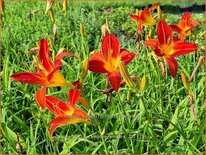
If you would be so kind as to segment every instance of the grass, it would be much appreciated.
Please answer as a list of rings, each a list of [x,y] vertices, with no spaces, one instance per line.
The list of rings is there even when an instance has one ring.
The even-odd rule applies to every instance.
[[[111,32],[119,38],[122,48],[138,52],[137,56],[127,67],[130,75],[136,76],[141,79],[144,75],[149,79],[144,91],[140,91],[137,85],[138,91],[137,93],[132,92],[127,86],[122,87],[118,93],[113,93],[111,99],[96,90],[105,89],[106,83],[105,75],[99,74],[95,74],[89,71],[84,84],[84,95],[95,113],[93,113],[89,110],[90,117],[97,118],[97,125],[76,124],[59,128],[55,131],[54,136],[55,141],[53,143],[49,137],[49,127],[48,123],[54,116],[47,111],[42,111],[35,101],[34,94],[39,87],[13,81],[8,77],[14,73],[30,70],[34,70],[33,59],[29,51],[31,48],[36,47],[36,43],[42,38],[52,39],[52,29],[53,25],[48,15],[44,15],[40,12],[36,13],[30,20],[28,13],[36,9],[45,10],[45,2],[6,2],[5,18],[3,19],[2,54],[2,59],[3,69],[1,73],[2,79],[3,100],[2,101],[2,119],[1,130],[4,136],[1,140],[3,154],[18,153],[16,148],[17,142],[17,133],[20,133],[20,143],[23,148],[23,153],[33,154],[37,154],[98,153],[134,153],[138,154],[147,153],[161,153],[165,154],[176,153],[190,154],[197,153],[205,153],[204,143],[205,144],[204,134],[205,122],[204,111],[205,107],[204,100],[204,70],[203,65],[200,67],[193,81],[190,85],[195,97],[194,105],[197,115],[198,124],[194,125],[194,118],[191,113],[189,101],[189,96],[182,83],[180,74],[183,70],[189,78],[197,63],[200,56],[204,55],[203,51],[200,47],[204,46],[204,36],[199,36],[203,32],[205,23],[203,14],[197,13],[192,14],[193,18],[199,20],[203,23],[197,27],[197,35],[186,38],[193,43],[194,37],[198,37],[196,43],[199,47],[197,53],[192,53],[188,55],[178,57],[179,70],[176,79],[172,78],[167,68],[166,76],[161,78],[161,71],[153,58],[147,55],[151,50],[142,45],[139,51],[136,51],[136,45],[133,41],[137,34],[135,22],[129,18],[129,14],[135,12],[135,7],[132,5],[124,6],[119,3],[106,3],[106,4],[94,2],[88,3],[80,3],[74,2],[69,4],[66,16],[58,10],[55,5],[54,9],[57,26],[57,39],[53,44],[52,49],[56,51],[63,47],[80,56],[78,60],[70,57],[64,58],[61,72],[67,80],[72,81],[80,79],[81,63],[85,57],[82,51],[85,51],[85,55],[96,49],[100,49],[101,37],[101,26],[108,20]],[[60,88],[49,88],[47,93],[58,97],[67,102],[68,87],[62,87]],[[179,14],[169,14],[165,11],[168,23],[177,23],[180,18]],[[85,34],[84,47],[79,28],[81,22],[84,26]],[[104,9],[112,7],[112,14],[106,13]],[[151,35],[155,36],[155,30],[154,28]],[[122,118],[122,113],[126,114]]]

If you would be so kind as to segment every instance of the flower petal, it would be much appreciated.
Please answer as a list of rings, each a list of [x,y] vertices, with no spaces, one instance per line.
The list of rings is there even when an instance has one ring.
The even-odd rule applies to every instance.
[[[90,106],[86,100],[85,98],[81,97],[79,97],[78,102],[80,102],[84,107],[89,108],[90,108]]]
[[[157,3],[153,4],[150,8],[150,10],[155,9],[157,9],[159,5],[160,4]]]
[[[62,52],[58,54],[57,54],[55,58],[55,63],[56,65],[56,61],[57,61],[63,58],[64,57],[69,55],[70,56],[75,57],[73,58],[78,58],[76,55],[71,52]]]
[[[182,28],[186,28],[185,27],[190,25],[191,13],[190,12],[186,12],[186,14],[185,12],[181,19],[179,23],[179,26],[180,24]]]
[[[80,109],[76,108],[74,108],[74,111],[71,117],[69,118],[82,118],[86,120],[89,120],[90,119],[87,113],[84,111]]]
[[[154,49],[157,48],[158,42],[156,39],[150,39],[144,43],[144,45],[150,47]]]
[[[48,41],[45,39],[41,39],[40,43],[39,44],[39,58],[42,63],[42,64],[47,71],[51,71],[53,68],[54,67],[52,62],[50,58],[49,52],[49,48]]]
[[[36,101],[40,106],[44,111],[46,107],[46,96],[45,98],[46,94],[46,88],[44,85],[44,87],[40,89],[35,93]]]
[[[79,90],[71,89],[69,92],[69,96],[68,94],[69,98],[70,99],[68,99],[70,103],[71,106],[75,106],[75,105],[77,101],[80,97],[80,91]],[[80,81],[78,80],[72,83],[77,89],[81,89]]]
[[[82,122],[86,122],[86,120],[82,118],[75,118],[61,117],[57,117],[53,119],[48,123],[51,125],[50,128],[50,138],[52,139],[53,132],[59,127],[67,125],[74,124]]]
[[[164,55],[164,52],[163,54],[159,48],[155,48],[154,51],[154,52],[157,56],[161,56],[160,57]]]
[[[116,35],[110,34],[108,34],[103,38],[102,43],[102,52],[105,59],[107,60],[110,54],[112,54],[111,56],[115,58],[119,55],[120,50],[120,46],[119,41],[115,36]]]
[[[55,65],[53,69],[48,75],[48,77],[47,75],[48,79],[50,79],[53,73],[57,70],[62,66],[61,58],[66,57],[64,56],[70,55],[76,58],[77,58],[77,56],[70,52],[63,52],[59,54],[55,57]]]
[[[97,52],[95,53],[90,57],[89,62],[89,70],[93,72],[100,73],[106,73],[108,72],[104,66],[105,65],[104,58],[102,54],[102,53]]]
[[[126,49],[120,49],[120,56],[122,63],[123,61],[125,66],[126,65],[130,62],[132,61],[136,54],[137,53],[127,51]]]
[[[58,98],[53,96],[46,96],[46,105],[51,113],[55,115],[55,116],[59,116],[72,115],[74,111],[73,108]]]
[[[173,50],[174,48],[174,54],[173,52],[172,56],[177,56],[185,54],[187,54],[196,50],[197,50],[197,46],[195,44],[188,42],[178,42],[174,45]]]
[[[31,84],[36,84],[43,85],[44,83],[44,81],[40,78],[42,77],[40,77],[34,73],[27,72],[23,72],[21,73],[17,73],[10,76],[10,78],[19,82]]]
[[[142,22],[140,22],[137,27],[138,31],[139,34],[143,33],[142,24]]]
[[[143,22],[144,25],[155,25],[155,21],[153,17],[152,17],[148,8],[146,8],[142,11],[141,16],[141,18]]]
[[[55,71],[57,71],[62,65],[61,59],[60,61],[59,59],[55,61],[55,66],[51,72],[47,75],[48,80],[50,80],[52,77]]]
[[[159,22],[157,28],[157,32],[158,40],[160,44],[168,44],[172,42],[172,30],[165,21],[163,21],[163,20]]]
[[[50,83],[46,86],[50,87],[61,86],[67,86],[65,85],[69,86],[69,84],[64,78],[60,72],[58,70],[59,67],[57,65],[52,72],[48,74],[47,78],[49,82]]]
[[[80,92],[76,90],[72,89],[69,91],[69,101],[71,106],[75,106],[75,104],[79,98],[80,96]]]
[[[77,80],[72,83],[72,84],[78,88],[79,89],[81,89],[80,81],[78,80]]]
[[[171,25],[169,26],[173,29],[172,30],[177,32],[179,33],[183,32],[181,31],[183,30],[176,25]]]
[[[135,20],[137,21],[141,21],[141,17],[136,15],[130,14],[130,17]]]
[[[178,68],[178,64],[175,58],[176,57],[172,57],[170,58],[166,58],[167,63],[169,67],[170,72],[173,78],[175,78],[177,73]]]
[[[121,78],[120,77],[120,73],[118,72],[111,72],[113,73],[108,73],[108,77],[111,85],[114,89],[117,93],[120,86]]]
[[[194,21],[190,23],[191,28],[192,27],[195,27],[196,25],[200,24],[200,21],[196,20],[194,20]]]

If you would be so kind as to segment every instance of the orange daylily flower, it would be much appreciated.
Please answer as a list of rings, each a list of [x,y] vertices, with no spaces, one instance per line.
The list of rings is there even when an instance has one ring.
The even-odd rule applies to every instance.
[[[121,80],[119,68],[121,64],[126,65],[133,60],[134,56],[137,55],[133,52],[130,52],[125,49],[120,49],[120,44],[118,39],[112,34],[107,34],[107,35],[103,37],[102,44],[102,51],[93,53],[91,57],[89,59],[89,70],[98,73],[106,73],[110,82],[111,86],[113,87],[116,92],[118,92],[118,88],[119,90]]]
[[[46,89],[47,87],[64,86],[66,85],[70,87],[74,88],[74,86],[65,80],[61,73],[57,70],[62,66],[61,58],[68,55],[75,57],[77,57],[77,56],[70,52],[62,52],[58,54],[55,58],[55,62],[53,63],[49,55],[49,48],[48,43],[46,39],[42,39],[39,43],[39,47],[38,54],[39,60],[36,61],[36,72],[23,72],[14,74],[10,76],[12,79],[23,83],[42,85],[43,87],[36,92],[36,100],[42,109],[45,109],[45,99]]]
[[[197,25],[201,23],[197,20],[193,20],[195,21],[191,22],[191,13],[187,12],[182,16],[182,17],[179,22],[178,24],[174,25],[170,25],[170,26],[172,29],[173,30],[179,33],[179,39],[183,41],[185,36],[187,36],[191,34],[191,29]]]
[[[69,104],[66,103],[62,101],[56,97],[52,96],[46,96],[46,105],[51,113],[57,116],[48,123],[51,125],[50,130],[50,136],[52,139],[53,132],[59,127],[71,124],[81,123],[79,122],[89,123],[90,118],[86,112],[80,109],[75,107],[76,102],[79,101],[80,97],[80,92],[77,90],[71,89],[69,92],[69,96],[68,101],[69,99]],[[79,81],[77,81],[73,83],[79,90],[80,88],[80,86]]]
[[[140,34],[141,33],[143,32],[142,25],[147,26],[155,25],[156,24],[156,20],[155,20],[153,16],[152,18],[151,11],[151,10],[156,9],[157,9],[159,5],[157,4],[159,3],[157,3],[153,4],[150,8],[144,8],[144,10],[139,10],[135,13],[137,14],[130,14],[130,17],[136,21],[140,23],[138,24],[137,28]]]
[[[197,48],[198,47],[194,44],[189,42],[178,41],[180,40],[174,38],[172,34],[172,30],[165,21],[163,21],[163,20],[159,22],[157,26],[157,34],[158,40],[155,39],[151,39],[145,42],[145,45],[150,47],[153,48],[154,51],[156,55],[160,57],[164,57],[169,67],[171,74],[173,78],[175,77],[178,69],[178,65],[176,60],[175,57],[180,55],[187,54],[196,50]]]

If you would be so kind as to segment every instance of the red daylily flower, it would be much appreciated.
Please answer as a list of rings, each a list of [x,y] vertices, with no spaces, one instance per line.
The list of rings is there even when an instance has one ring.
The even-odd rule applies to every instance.
[[[199,24],[201,23],[197,20],[193,20],[195,21],[191,22],[191,14],[192,13],[186,12],[182,17],[179,22],[178,24],[174,25],[170,25],[170,26],[172,29],[173,30],[179,33],[180,34],[179,37],[183,42],[185,36],[187,36],[191,34],[191,29],[197,25],[198,24]]]
[[[66,103],[56,97],[52,96],[46,96],[46,105],[51,113],[57,116],[48,123],[51,125],[50,130],[50,136],[52,139],[53,132],[59,127],[72,124],[81,123],[79,122],[89,123],[90,118],[89,117],[87,113],[80,109],[75,107],[76,102],[80,99],[80,92],[77,90],[71,89],[69,92],[69,98],[68,100],[70,101],[69,104]],[[80,86],[79,81],[75,81],[77,82],[73,83],[79,90],[80,88]]]
[[[149,41],[145,42],[145,45],[150,47],[153,48],[154,51],[156,55],[160,57],[164,57],[167,62],[168,65],[172,76],[174,78],[176,75],[178,69],[178,65],[176,60],[175,57],[180,55],[187,54],[196,50],[197,48],[198,47],[194,44],[189,42],[185,42],[176,40],[173,39],[172,30],[165,21],[160,21],[157,26],[157,34],[158,40],[153,39],[147,40]]]
[[[48,43],[46,39],[42,39],[39,44],[39,48],[38,53],[39,60],[36,61],[36,72],[27,72],[17,73],[10,76],[12,79],[23,83],[42,85],[43,87],[36,92],[36,100],[42,109],[45,109],[45,99],[46,89],[47,87],[64,86],[66,85],[73,88],[75,87],[68,82],[67,82],[62,75],[58,70],[62,65],[61,58],[68,55],[75,57],[77,57],[77,56],[70,52],[62,52],[58,54],[55,58],[55,62],[53,63],[49,55],[49,48]]]
[[[156,24],[156,20],[155,20],[153,16],[152,18],[151,11],[151,10],[156,9],[158,8],[156,7],[160,6],[156,3],[157,4],[154,4],[150,7],[152,8],[144,8],[144,10],[139,10],[135,13],[137,14],[130,14],[130,17],[136,21],[140,23],[138,24],[137,28],[140,34],[141,33],[143,32],[142,25],[147,26],[155,25]]]
[[[100,52],[95,52],[89,59],[89,70],[98,73],[106,73],[110,82],[111,85],[117,93],[120,86],[121,79],[120,75],[119,68],[120,63],[123,63],[125,65],[132,61],[135,55],[135,53],[127,51],[126,49],[120,49],[120,44],[118,39],[112,34],[109,34],[105,36],[102,41],[102,51]]]

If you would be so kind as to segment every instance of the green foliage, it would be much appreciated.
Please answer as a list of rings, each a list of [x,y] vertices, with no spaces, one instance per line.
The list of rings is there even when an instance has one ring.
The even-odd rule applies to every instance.
[[[111,99],[96,90],[102,90],[106,88],[106,81],[104,75],[96,74],[89,72],[85,80],[83,93],[91,107],[89,114],[91,118],[97,118],[98,122],[91,125],[83,124],[77,124],[63,127],[56,129],[54,137],[55,141],[53,143],[49,137],[49,127],[48,122],[54,117],[47,111],[42,111],[35,101],[34,94],[40,86],[28,85],[12,81],[9,77],[13,73],[25,71],[34,71],[33,59],[29,50],[36,47],[36,43],[42,38],[46,38],[52,41],[52,29],[53,25],[48,14],[44,15],[41,11],[34,14],[31,18],[28,13],[36,9],[44,10],[46,2],[6,2],[5,18],[3,19],[2,54],[2,59],[3,69],[1,74],[2,78],[3,99],[2,104],[2,119],[1,130],[3,134],[2,145],[4,154],[19,153],[16,149],[17,139],[17,133],[20,133],[20,143],[24,149],[22,153],[35,154],[45,154],[90,153],[94,154],[99,153],[110,153],[114,154],[131,153],[139,154],[146,153],[160,153],[165,154],[178,153],[189,154],[198,153],[205,153],[204,146],[204,126],[205,118],[204,111],[205,107],[204,100],[204,70],[203,66],[200,67],[190,87],[194,94],[194,105],[197,115],[198,123],[194,125],[194,118],[190,112],[189,97],[182,83],[180,74],[182,70],[189,77],[197,63],[199,58],[204,52],[199,48],[205,44],[205,40],[204,36],[200,36],[204,29],[204,19],[203,14],[192,14],[192,18],[200,20],[203,23],[196,28],[196,34],[186,38],[188,41],[195,42],[199,47],[196,53],[178,57],[179,70],[176,78],[172,79],[167,67],[165,77],[161,77],[161,72],[159,67],[152,57],[148,55],[151,51],[141,44],[140,49],[136,51],[136,46],[133,42],[137,34],[136,24],[129,16],[130,13],[134,13],[138,5],[142,7],[152,3],[140,2],[135,3],[129,2],[116,3],[110,2],[100,3],[94,2],[89,3],[81,2],[70,2],[68,5],[68,10],[66,15],[59,11],[57,7],[54,7],[54,14],[57,26],[57,39],[53,43],[53,50],[58,51],[61,46],[78,55],[80,59],[74,59],[70,57],[64,57],[61,72],[68,81],[74,81],[80,78],[81,69],[81,63],[85,57],[83,51],[88,55],[92,50],[100,50],[101,36],[101,26],[108,20],[110,31],[120,39],[121,47],[138,53],[136,57],[127,67],[130,75],[138,77],[140,80],[143,76],[147,76],[147,84],[142,92],[136,84],[138,89],[137,93],[130,92],[130,100],[127,95],[129,88],[125,86],[121,88],[119,94],[113,93]],[[66,102],[69,89],[65,87],[59,88],[49,88],[47,94],[59,97]],[[168,14],[165,9],[168,24],[177,23],[180,18],[179,14]],[[80,34],[80,23],[83,24],[85,32],[85,40],[83,40]],[[121,104],[126,114],[122,116],[122,112],[118,109]],[[168,1],[160,3],[159,5],[174,4]],[[105,12],[107,8],[111,8],[111,13]],[[155,26],[153,29],[152,36],[155,36]]]

